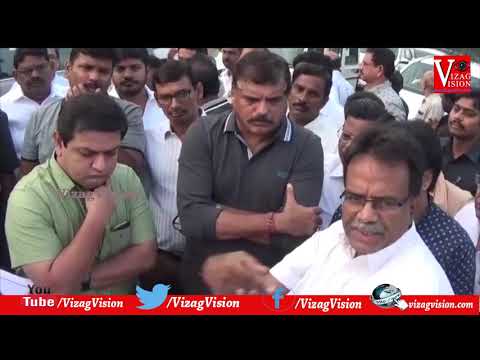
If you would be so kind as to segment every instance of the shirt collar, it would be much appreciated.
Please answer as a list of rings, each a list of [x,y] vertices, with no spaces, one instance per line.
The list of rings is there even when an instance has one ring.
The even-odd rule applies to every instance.
[[[469,151],[463,155],[469,158],[472,162],[476,163],[480,163],[480,141],[477,141]],[[453,153],[452,149],[453,143],[453,139],[454,138],[450,137],[449,138],[445,138],[441,139],[441,142],[444,153],[446,152],[449,161],[453,160]]]
[[[369,89],[369,91],[375,91],[382,90],[382,89],[391,87],[391,83],[387,78],[383,83],[376,85]]]
[[[410,227],[400,238],[390,245],[374,253],[365,255],[361,255],[357,258],[365,259],[370,273],[375,273],[399,253],[401,248],[405,246],[409,242],[414,241],[419,238],[414,222],[413,221]],[[355,255],[355,251],[350,245],[346,236],[345,232],[342,232],[343,240],[344,251],[353,259]]]
[[[223,98],[217,98],[212,100],[211,100],[202,105],[201,107],[203,111],[207,110],[211,107],[225,103],[227,103],[227,99]]]
[[[65,172],[58,163],[55,157],[55,151],[52,157],[48,161],[48,167],[51,176],[54,182],[60,191],[70,191],[77,186],[69,176]]]
[[[320,109],[319,114],[315,120],[314,121],[322,116],[328,116],[331,110],[331,106],[333,99],[328,99],[328,100],[324,106]]]
[[[12,86],[12,87],[10,91],[10,99],[14,102],[24,98],[33,101],[35,101],[25,96],[21,87],[18,83],[19,82],[15,82]],[[47,97],[44,101],[50,98],[55,97],[65,97],[62,95],[64,95],[60,88],[52,82],[49,95]]]
[[[392,244],[372,254],[366,255],[369,271],[373,273],[377,271],[393,258],[399,253],[401,248],[408,242],[418,236],[414,222],[412,222],[411,227],[397,240]]]
[[[343,178],[344,174],[343,164],[339,155],[337,151],[332,158],[333,158],[332,163],[332,169],[330,175],[331,177],[338,178]]]
[[[293,134],[293,128],[291,120],[286,116],[275,136],[276,137],[281,137],[283,142],[291,142]],[[235,119],[235,116],[233,112],[230,112],[225,121],[224,133],[231,132],[236,133],[234,134],[239,134]]]

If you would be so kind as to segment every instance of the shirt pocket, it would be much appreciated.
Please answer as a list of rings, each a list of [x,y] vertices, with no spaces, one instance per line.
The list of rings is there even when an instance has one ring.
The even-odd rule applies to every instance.
[[[114,225],[110,228],[108,243],[109,241],[109,252],[106,257],[110,257],[116,255],[126,249],[130,245],[131,241],[131,226],[130,222],[125,221]],[[122,226],[120,225],[125,224]]]

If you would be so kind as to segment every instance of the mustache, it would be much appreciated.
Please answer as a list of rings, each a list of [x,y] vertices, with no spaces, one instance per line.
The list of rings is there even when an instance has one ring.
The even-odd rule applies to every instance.
[[[140,82],[133,80],[129,79],[125,79],[127,80],[123,80],[120,84],[122,85],[133,84],[137,84]]]
[[[306,102],[300,101],[298,101],[294,103],[293,102],[292,106],[295,106],[303,108],[307,108],[307,106]]]
[[[252,118],[248,121],[250,122],[270,124],[273,124],[274,122],[266,116],[259,116]]]
[[[380,223],[364,223],[357,220],[354,220],[351,225],[352,230],[357,230],[362,232],[365,233],[377,235],[382,235],[385,233],[385,229],[383,225]]]
[[[100,86],[100,83],[96,82],[88,82],[90,83],[85,83],[83,84],[86,90],[94,91],[102,86]]]
[[[452,120],[450,120],[449,123],[450,125],[454,125],[459,127],[463,129],[464,127],[460,121]]]
[[[41,85],[45,84],[45,81],[43,79],[39,78],[40,79],[33,79],[28,82],[28,83],[30,86],[35,85]]]

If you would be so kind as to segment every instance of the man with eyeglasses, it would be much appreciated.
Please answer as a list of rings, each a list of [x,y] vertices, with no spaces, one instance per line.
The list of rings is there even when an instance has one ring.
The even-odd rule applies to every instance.
[[[352,141],[357,137],[367,130],[382,123],[393,121],[393,117],[386,113],[384,104],[377,96],[369,92],[362,91],[354,94],[347,98],[344,109],[345,113],[345,121],[338,138],[338,150],[333,153],[325,153],[324,170],[325,175],[324,180],[321,199],[319,204],[321,211],[322,221],[321,230],[329,226],[336,210],[340,206],[341,202],[340,196],[344,190],[344,163],[347,151]]]
[[[407,120],[407,114],[401,98],[392,87],[391,79],[395,70],[394,61],[395,63],[395,55],[389,48],[368,48],[360,66],[360,79],[366,83],[364,90],[372,92],[376,95],[383,101],[388,112],[392,115],[399,121],[403,121]]]
[[[25,131],[24,144],[22,151],[21,168],[23,175],[28,174],[35,166],[48,160],[54,153],[54,145],[53,136],[59,115],[68,100],[83,93],[102,93],[106,94],[111,83],[113,68],[116,62],[116,48],[72,48],[66,70],[66,75],[69,81],[70,87],[65,98],[57,98],[49,104],[41,107],[33,113]],[[115,99],[116,103],[121,107],[127,117],[128,123],[128,130],[122,141],[118,156],[118,161],[133,168],[138,175],[142,178],[144,174],[146,164],[144,158],[145,140],[141,108],[132,103],[119,99]]]
[[[156,265],[154,269],[142,277],[142,283],[145,288],[150,288],[160,282],[172,285],[171,293],[181,293],[182,290],[178,281],[178,273],[185,246],[185,237],[173,227],[177,212],[177,187],[178,161],[183,142],[187,131],[191,125],[200,119],[199,100],[201,87],[193,75],[189,63],[182,61],[169,60],[153,74],[154,92],[156,100],[169,120],[167,126],[157,126],[146,129],[146,153],[147,161],[152,178],[152,187],[149,199],[156,229],[158,249]]]
[[[14,68],[13,75],[16,81],[10,90],[0,98],[0,107],[8,116],[10,130],[18,158],[20,158],[24,142],[24,134],[28,123],[33,113],[43,105],[47,105],[64,96],[65,94],[65,89],[52,82],[54,71],[53,65],[49,60],[48,53],[46,48],[17,48],[14,55]]]
[[[323,180],[323,152],[320,138],[288,119],[286,115],[288,95],[291,87],[291,78],[287,62],[279,56],[269,52],[253,51],[240,59],[235,66],[232,83],[233,112],[203,118],[191,126],[182,147],[179,162],[177,202],[181,226],[187,240],[181,270],[182,284],[188,293],[208,293],[208,288],[199,275],[201,264],[209,255],[231,251],[243,250],[255,256],[268,265],[273,265],[317,230],[320,219],[318,206]]]
[[[480,172],[480,89],[477,88],[468,93],[458,94],[452,109],[449,114],[448,126],[450,137],[446,138],[442,138],[443,162],[443,170],[446,179],[463,189],[468,191],[475,195],[477,188],[475,181],[475,174]]]
[[[468,213],[467,219],[455,218],[450,216],[439,207],[445,204],[436,205],[439,200],[434,194],[434,190],[441,171],[441,151],[440,144],[432,129],[424,122],[413,121],[393,124],[384,130],[389,131],[394,127],[404,127],[408,132],[420,145],[426,161],[426,166],[419,195],[414,200],[414,220],[419,234],[447,275],[455,294],[472,294],[475,270],[474,249],[475,240],[470,238],[466,231],[469,227],[469,220],[474,216],[469,205],[465,205],[467,199],[457,201],[464,204],[461,216],[465,217],[465,213]],[[342,213],[341,204],[333,216],[332,223],[341,219]],[[451,197],[455,196],[454,189],[451,189]]]
[[[203,277],[213,291],[218,293],[239,292],[251,292],[272,293],[281,287],[296,295],[370,295],[379,284],[391,284],[401,289],[402,294],[448,295],[454,292],[444,271],[420,237],[416,229],[413,210],[414,200],[420,192],[425,166],[425,159],[419,144],[405,129],[392,127],[388,132],[380,127],[374,127],[361,135],[352,143],[345,160],[345,192],[343,198],[342,221],[337,222],[324,231],[318,232],[289,254],[270,270],[255,258],[243,252],[229,253],[211,257],[203,264]]]

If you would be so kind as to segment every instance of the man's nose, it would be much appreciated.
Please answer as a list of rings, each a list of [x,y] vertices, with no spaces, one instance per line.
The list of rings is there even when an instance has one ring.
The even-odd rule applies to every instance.
[[[298,94],[297,95],[298,100],[301,100],[302,102],[306,102],[306,98],[307,98],[306,92],[302,92]]]
[[[175,96],[173,96],[170,105],[171,108],[178,108],[180,105],[180,103]]]
[[[107,164],[105,156],[102,154],[100,154],[96,156],[92,164],[92,167],[99,172],[103,172],[105,169]]]
[[[378,219],[378,214],[376,210],[374,209],[373,204],[369,201],[367,201],[362,208],[358,211],[356,218],[364,223],[369,223],[376,222]]]
[[[89,72],[89,80],[97,81],[99,79],[100,75],[98,71],[97,70],[93,70]]]
[[[267,102],[264,100],[263,100],[259,102],[257,109],[257,114],[260,115],[264,115],[268,114],[269,110],[269,108]]]

